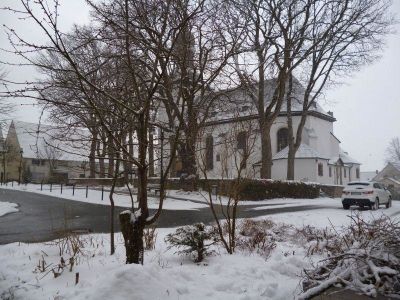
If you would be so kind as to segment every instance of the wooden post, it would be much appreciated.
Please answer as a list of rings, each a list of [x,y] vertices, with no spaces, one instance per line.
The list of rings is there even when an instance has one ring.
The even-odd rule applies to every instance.
[[[88,196],[88,186],[86,186],[86,199]]]
[[[50,192],[52,192],[52,182],[50,185]]]
[[[102,193],[101,195],[101,199],[103,202],[104,194],[104,186],[102,186],[102,191],[101,189]]]
[[[73,184],[72,196],[73,195],[74,197],[75,189],[75,184]]]
[[[60,188],[61,191],[61,195],[63,191],[63,184],[61,184],[61,190]]]

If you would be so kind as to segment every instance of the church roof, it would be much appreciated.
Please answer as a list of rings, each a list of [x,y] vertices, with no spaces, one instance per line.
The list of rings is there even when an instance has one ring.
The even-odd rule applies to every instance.
[[[341,158],[344,164],[362,164],[359,162],[355,159],[348,155],[348,153],[342,149],[340,149],[339,152],[339,158]]]
[[[251,87],[239,87],[234,89],[217,92],[218,95],[220,106],[213,110],[209,119],[208,125],[212,125],[216,123],[224,123],[228,121],[240,121],[242,118],[257,117],[257,109],[251,98],[250,93],[259,93],[255,82]],[[303,108],[303,102],[302,102],[305,90],[299,81],[295,79],[293,85],[293,90],[291,110],[294,116],[302,112]],[[336,120],[331,113],[327,113],[317,102],[314,102],[309,109],[309,114],[334,122]],[[268,106],[273,96],[276,84],[276,79],[265,80],[264,90],[265,92],[265,105]],[[286,98],[282,104],[280,111],[280,115],[286,115],[287,109]]]
[[[305,144],[301,144],[299,147],[298,151],[296,153],[295,158],[316,158],[327,159],[329,158],[324,157],[317,151],[309,146]],[[274,155],[272,159],[274,160],[283,159],[287,159],[289,149],[290,148],[286,147]]]
[[[75,161],[83,161],[88,155],[88,146],[87,142],[88,133],[83,130],[69,132],[56,126],[18,121],[13,120],[11,124],[8,135],[13,134],[14,129],[18,140],[20,147],[23,152],[23,157],[28,158],[53,159]]]

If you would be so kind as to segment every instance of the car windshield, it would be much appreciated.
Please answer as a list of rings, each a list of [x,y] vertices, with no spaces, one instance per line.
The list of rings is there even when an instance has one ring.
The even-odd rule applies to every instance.
[[[363,182],[357,182],[353,183],[348,183],[348,186],[354,186],[358,185],[365,186],[369,186],[370,184],[371,183]]]

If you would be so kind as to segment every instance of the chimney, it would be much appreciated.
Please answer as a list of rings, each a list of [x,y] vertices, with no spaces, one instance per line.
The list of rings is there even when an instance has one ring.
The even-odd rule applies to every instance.
[[[379,172],[378,170],[375,171],[377,175]]]
[[[333,116],[333,112],[332,111],[328,111],[327,114],[331,116],[332,118]]]

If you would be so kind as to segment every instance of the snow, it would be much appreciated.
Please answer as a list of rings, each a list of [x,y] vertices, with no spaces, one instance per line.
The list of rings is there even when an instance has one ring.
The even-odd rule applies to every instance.
[[[144,265],[125,265],[123,241],[119,233],[116,237],[117,245],[116,254],[111,257],[108,253],[108,234],[84,236],[89,246],[71,273],[67,269],[57,279],[50,273],[33,272],[41,259],[45,258],[46,264],[57,264],[60,260],[58,247],[50,243],[40,244],[23,244],[16,243],[0,246],[0,275],[3,280],[0,281],[0,297],[12,296],[16,299],[130,299],[140,300],[152,299],[219,299],[223,300],[246,299],[292,299],[298,292],[299,277],[303,268],[308,267],[310,263],[304,258],[305,250],[296,248],[294,252],[293,245],[286,243],[279,243],[270,258],[266,260],[260,256],[243,253],[227,254],[221,249],[220,253],[206,259],[203,263],[195,264],[187,258],[174,254],[174,249],[167,250],[163,240],[174,229],[158,229],[158,235],[156,249],[145,253]],[[75,285],[75,272],[79,272],[79,283]]]
[[[173,248],[168,250],[163,238],[176,229],[158,228],[155,250],[145,252],[144,265],[125,265],[124,241],[120,233],[116,233],[116,254],[109,256],[109,234],[94,234],[81,236],[85,245],[72,271],[66,270],[56,278],[51,273],[37,271],[41,260],[45,260],[47,265],[56,266],[60,261],[58,241],[34,244],[14,243],[0,246],[0,298],[25,299],[133,299],[143,300],[150,299],[184,299],[198,300],[207,298],[225,300],[264,299],[279,300],[293,299],[300,294],[300,281],[303,270],[322,258],[320,253],[307,258],[308,242],[299,237],[281,238],[276,241],[276,247],[268,258],[256,254],[238,250],[232,255],[227,254],[222,246],[215,247],[216,253],[201,263],[195,264],[188,257],[178,256]],[[287,212],[260,217],[255,219],[269,219],[275,222],[289,224],[299,228],[308,225],[324,228],[334,226],[340,227],[349,224],[351,214],[360,214],[366,219],[378,218],[382,213],[395,218],[400,218],[400,202],[394,201],[392,208],[375,211],[343,210],[340,199],[321,198],[317,199],[277,199],[246,202],[242,204],[258,205],[246,209],[263,209],[268,210],[279,207],[308,206],[306,211]],[[169,191],[169,197],[184,197],[192,201],[176,200],[180,206],[189,203],[192,207],[205,206],[206,200],[201,192],[192,193],[179,191]],[[81,196],[74,196],[81,201],[99,201],[95,190],[90,190],[88,195],[97,196],[87,200]],[[118,195],[115,202],[129,204],[130,200]],[[38,187],[29,185],[24,188],[16,186],[14,188],[32,190],[39,193]],[[75,275],[79,271],[79,283],[75,286]],[[70,191],[63,191],[63,198]],[[68,255],[62,257],[67,261]],[[44,193],[51,194],[47,189]],[[169,198],[166,203],[173,200]]]
[[[9,202],[0,202],[0,217],[10,213],[17,212],[19,211],[17,207],[18,207],[18,204]]]
[[[296,151],[295,158],[314,158],[329,159],[327,158],[322,156],[319,152],[307,145],[302,143],[301,145],[300,143],[299,149]],[[289,149],[290,148],[286,147],[274,155],[272,159],[274,160],[283,159],[287,159]]]
[[[102,193],[101,188],[88,188],[88,198],[86,198],[86,187],[76,187],[74,195],[72,195],[73,190],[71,186],[63,186],[63,191],[61,195],[61,185],[52,185],[52,191],[50,191],[50,184],[43,185],[43,189],[42,191],[40,185],[36,184],[19,185],[15,182],[13,186],[9,183],[6,187],[5,185],[0,186],[0,189],[9,189],[18,190],[37,193],[70,200],[103,205],[110,205],[109,196],[109,191],[104,189],[103,201],[102,198]],[[200,203],[169,198],[167,197],[164,202],[163,209],[172,210],[192,210],[207,207],[209,206],[205,203]],[[116,206],[125,207],[131,207],[131,199],[129,194],[118,191],[114,195],[114,201]],[[157,209],[159,205],[159,200],[155,197],[149,197],[149,208],[153,209]],[[133,194],[134,204],[137,208],[136,196]]]

